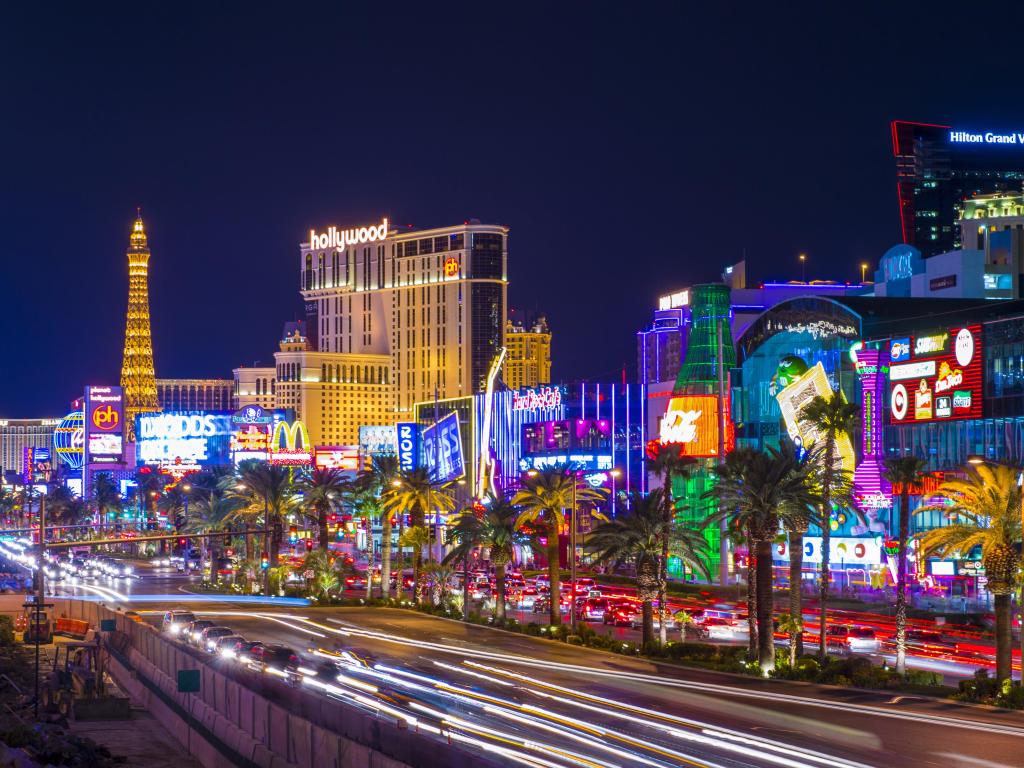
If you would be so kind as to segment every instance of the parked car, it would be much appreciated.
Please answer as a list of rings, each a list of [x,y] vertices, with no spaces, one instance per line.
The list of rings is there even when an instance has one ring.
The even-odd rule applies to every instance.
[[[178,635],[188,628],[188,625],[196,619],[193,613],[187,611],[173,610],[165,613],[162,622],[162,630],[168,632],[173,635]]]
[[[829,650],[842,654],[855,652],[860,653],[870,653],[879,651],[879,642],[873,629],[868,627],[843,625],[834,625],[827,628],[826,643]]]

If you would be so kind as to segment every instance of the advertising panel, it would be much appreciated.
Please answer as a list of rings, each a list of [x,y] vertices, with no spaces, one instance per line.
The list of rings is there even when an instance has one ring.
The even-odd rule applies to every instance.
[[[419,467],[419,426],[415,423],[406,422],[396,424],[397,442],[397,454],[400,471],[410,471]]]
[[[817,396],[830,397],[833,392],[830,381],[820,360],[816,365],[805,372],[776,395],[788,433],[794,442],[806,448],[813,446],[821,437],[818,428],[801,418],[801,412]],[[847,434],[837,436],[836,446],[837,452],[836,467],[853,474],[855,459],[852,442]]]
[[[830,561],[833,566],[853,565],[875,565],[883,563],[882,547],[876,538],[830,537]],[[807,564],[817,564],[822,562],[822,538],[818,536],[804,536],[803,541],[804,552],[803,561]],[[776,543],[772,559],[788,561],[788,542]]]
[[[667,409],[659,423],[659,439],[662,444],[679,444],[681,455],[695,457],[717,457],[719,449],[719,426],[718,397],[714,395],[690,395],[671,398]],[[724,448],[727,453],[733,448],[734,432],[726,405],[726,431]]]
[[[397,447],[397,428],[393,426],[359,426],[359,449],[362,454],[367,457],[382,455],[395,456]]]
[[[298,419],[291,423],[280,421],[274,427],[271,435],[270,448],[268,460],[270,464],[288,466],[301,466],[313,464],[313,450],[308,431],[303,422]]]
[[[359,470],[359,446],[317,446],[314,453],[314,464],[317,468],[346,470],[354,472]]]
[[[122,388],[118,386],[88,386],[85,392],[85,435],[87,462],[91,464],[106,463],[119,463],[123,461],[124,441],[124,401]]]
[[[141,465],[168,467],[176,465],[199,466],[230,465],[230,451],[233,428],[231,414],[226,412],[183,411],[141,414],[137,417],[136,440],[136,461]]]
[[[54,442],[57,458],[71,470],[76,471],[81,469],[84,461],[84,411],[73,411],[65,416],[54,431]]]
[[[25,447],[23,453],[23,480],[26,485],[41,482],[45,483],[49,480],[52,472],[52,461],[50,449],[45,447]]]
[[[983,416],[982,334],[980,325],[971,325],[933,334],[914,337],[912,345],[907,345],[912,352],[906,362],[894,363],[890,366],[889,408],[891,424],[904,424],[975,418]]]
[[[462,447],[458,415],[455,411],[441,418],[436,424],[432,424],[424,429],[422,439],[425,462],[429,475],[433,481],[443,483],[450,482],[465,475],[464,454]]]

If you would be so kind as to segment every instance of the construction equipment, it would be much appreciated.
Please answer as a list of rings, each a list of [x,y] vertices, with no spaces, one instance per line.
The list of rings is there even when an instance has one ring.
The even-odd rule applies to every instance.
[[[53,629],[52,612],[53,604],[26,602],[24,606],[23,620],[18,623],[24,627],[23,638],[23,644],[35,644],[37,640],[41,644],[50,644],[53,640]]]
[[[45,711],[80,720],[105,720],[126,719],[131,715],[128,697],[113,695],[107,691],[103,666],[104,651],[98,639],[91,642],[79,642],[59,643],[55,646],[52,669],[47,678],[41,692],[41,703]]]

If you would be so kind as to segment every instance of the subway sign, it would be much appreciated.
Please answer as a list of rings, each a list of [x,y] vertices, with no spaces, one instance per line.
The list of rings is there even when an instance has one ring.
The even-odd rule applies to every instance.
[[[892,362],[889,372],[889,408],[891,424],[910,424],[962,419],[981,418],[983,414],[983,372],[982,333],[980,325],[972,325],[919,336],[900,341],[899,348],[909,350],[900,363]]]

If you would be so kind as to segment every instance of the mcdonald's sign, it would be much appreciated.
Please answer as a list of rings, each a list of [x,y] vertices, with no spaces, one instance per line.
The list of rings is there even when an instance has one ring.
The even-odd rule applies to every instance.
[[[292,466],[308,465],[313,462],[313,447],[310,442],[309,434],[307,429],[302,421],[297,420],[290,424],[283,421],[277,423],[274,428],[270,443],[269,464]]]

